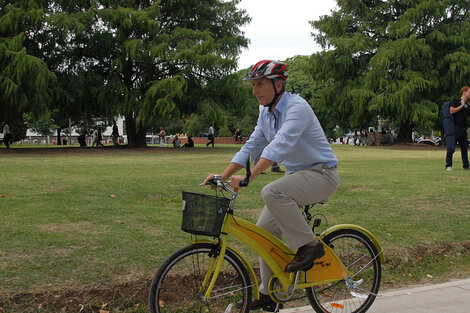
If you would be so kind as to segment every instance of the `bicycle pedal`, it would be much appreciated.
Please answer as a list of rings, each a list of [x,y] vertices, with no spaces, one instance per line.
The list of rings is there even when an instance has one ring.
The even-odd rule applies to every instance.
[[[277,303],[275,304],[271,304],[266,306],[261,309],[266,312],[272,312],[276,313],[280,311],[279,310],[283,308],[283,304]]]

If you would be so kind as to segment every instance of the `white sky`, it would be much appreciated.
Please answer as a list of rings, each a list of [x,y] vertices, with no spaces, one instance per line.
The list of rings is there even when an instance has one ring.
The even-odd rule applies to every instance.
[[[245,69],[263,59],[283,60],[298,55],[308,55],[320,51],[321,48],[317,45],[311,35],[313,29],[307,21],[316,20],[323,15],[329,15],[336,4],[336,0],[243,0],[239,3],[238,7],[246,10],[248,14],[252,19],[251,23],[241,29],[245,32],[245,37],[251,40],[248,49],[244,49],[239,58],[239,69]]]

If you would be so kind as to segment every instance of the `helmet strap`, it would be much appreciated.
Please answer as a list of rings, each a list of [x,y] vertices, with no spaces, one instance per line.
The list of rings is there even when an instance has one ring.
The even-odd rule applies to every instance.
[[[270,112],[272,112],[272,107],[277,101],[279,97],[279,96],[283,94],[285,90],[284,86],[279,93],[278,91],[277,93],[276,83],[275,85],[275,79],[271,79],[272,84],[275,92],[275,95],[272,100],[269,104],[264,105],[264,107],[268,107]]]

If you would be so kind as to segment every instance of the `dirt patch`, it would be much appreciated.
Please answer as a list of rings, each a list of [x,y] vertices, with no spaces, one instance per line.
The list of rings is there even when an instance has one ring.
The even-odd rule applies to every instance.
[[[462,245],[465,250],[470,251],[470,242],[466,242],[468,243],[465,243]]]
[[[144,308],[148,296],[151,279],[142,279],[137,281],[124,283],[119,285],[110,287],[103,285],[88,286],[80,288],[73,288],[66,290],[60,290],[46,291],[38,293],[26,293],[16,294],[5,300],[0,299],[0,308],[3,307],[9,312],[6,308],[13,308],[17,312],[100,312],[107,311],[111,308],[117,308],[126,309],[140,307]]]
[[[456,244],[447,243],[441,242],[443,243],[437,243],[430,245],[419,244],[412,247],[408,249],[400,249],[388,250],[386,253],[392,255],[392,259],[404,258],[405,260],[409,258],[422,259],[426,257],[440,255],[448,255],[459,251],[462,252],[462,250],[466,251],[470,251],[470,242],[464,243],[454,243]]]
[[[454,245],[447,243],[439,243],[431,245],[422,245],[422,244],[414,246],[413,248],[409,250],[411,257],[420,261],[427,257],[431,256],[440,255],[446,255],[461,249],[461,245]]]
[[[83,233],[96,235],[106,232],[102,229],[96,229],[92,223],[88,222],[74,222],[76,223],[60,224],[50,224],[40,225],[39,228],[44,231],[48,232],[59,233]]]

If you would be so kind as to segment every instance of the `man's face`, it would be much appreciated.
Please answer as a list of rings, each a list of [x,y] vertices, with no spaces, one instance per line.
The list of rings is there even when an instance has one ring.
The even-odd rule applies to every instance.
[[[253,80],[252,82],[253,90],[252,92],[256,97],[259,103],[259,105],[268,105],[273,99],[275,95],[275,92],[272,83],[269,79],[265,78],[260,78],[262,79]]]

